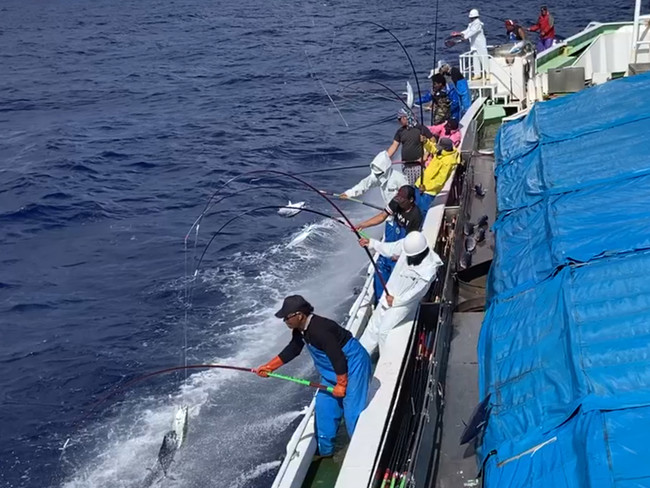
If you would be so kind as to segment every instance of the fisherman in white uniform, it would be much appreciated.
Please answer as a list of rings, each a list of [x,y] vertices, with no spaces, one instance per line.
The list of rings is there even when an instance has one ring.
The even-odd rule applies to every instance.
[[[440,258],[430,247],[424,235],[418,231],[413,231],[400,241],[389,243],[363,238],[359,240],[360,245],[379,252],[383,257],[399,256],[395,268],[386,285],[388,292],[383,294],[360,340],[361,344],[371,355],[379,345],[380,355],[385,345],[389,332],[398,325],[408,320],[413,320],[420,300],[425,294],[436,277],[438,267],[443,264]]]
[[[461,32],[452,32],[451,36],[462,36],[464,40],[469,40],[470,44],[470,49],[473,54],[472,58],[473,72],[472,80],[477,80],[482,78],[484,71],[487,71],[488,65],[488,59],[487,44],[483,29],[483,24],[479,17],[479,13],[478,9],[471,9],[469,13],[470,22],[465,30]]]
[[[404,175],[400,172],[393,169],[391,160],[387,151],[381,151],[373,160],[370,164],[371,173],[357,184],[340,195],[341,198],[354,197],[360,196],[375,186],[379,188],[386,207],[401,187],[408,184]]]
[[[379,188],[386,208],[402,186],[408,185],[406,178],[403,174],[393,168],[392,161],[387,151],[382,151],[373,160],[370,165],[371,173],[357,184],[340,195],[341,198],[356,197],[363,194],[374,186]],[[389,217],[385,225],[384,238],[385,242],[394,242],[404,238],[406,230],[399,227],[393,217]],[[384,280],[388,280],[395,263],[389,258],[380,257],[377,261],[377,266]],[[375,300],[379,299],[383,291],[383,285],[377,274],[375,274],[374,281]]]

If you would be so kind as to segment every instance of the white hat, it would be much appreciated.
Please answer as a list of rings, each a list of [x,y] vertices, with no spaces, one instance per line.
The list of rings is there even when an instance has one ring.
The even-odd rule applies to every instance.
[[[408,234],[404,240],[403,247],[406,256],[410,257],[415,256],[423,252],[428,248],[428,244],[426,238],[421,232],[417,231],[413,231]]]
[[[470,19],[474,18],[478,18],[479,17],[479,13],[478,9],[474,9],[476,8],[472,9],[471,9],[469,13],[469,17]]]

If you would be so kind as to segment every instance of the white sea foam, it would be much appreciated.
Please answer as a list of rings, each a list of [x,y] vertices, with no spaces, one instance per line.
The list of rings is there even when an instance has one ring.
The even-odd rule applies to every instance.
[[[181,404],[191,405],[187,443],[177,454],[170,473],[171,477],[163,480],[161,486],[190,488],[226,484],[233,487],[250,486],[251,481],[278,467],[291,431],[290,427],[301,415],[313,392],[295,384],[234,371],[213,369],[191,374],[174,395],[134,399],[124,402],[118,417],[109,422],[89,429],[82,440],[87,445],[89,453],[64,484],[65,488],[103,488],[140,486],[147,473],[147,468],[153,466],[165,432],[170,429],[176,407]],[[300,292],[314,305],[318,313],[342,320],[353,298],[353,289],[363,280],[359,271],[367,267],[366,257],[349,231],[332,221],[321,221],[308,225],[282,241],[258,252],[234,253],[223,265],[200,272],[196,286],[207,292],[217,290],[226,296],[219,305],[210,309],[209,321],[202,326],[202,350],[232,351],[221,357],[201,357],[206,362],[254,366],[266,361],[279,352],[289,338],[289,332],[273,314],[279,307],[284,296]],[[313,376],[313,368],[308,358],[302,357],[283,368],[289,374]],[[306,232],[306,236],[298,246],[294,240]],[[176,286],[182,286],[184,279],[179,279]]]

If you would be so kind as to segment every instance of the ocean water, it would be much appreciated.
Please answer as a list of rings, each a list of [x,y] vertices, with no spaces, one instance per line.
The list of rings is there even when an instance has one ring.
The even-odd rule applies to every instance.
[[[164,375],[132,386],[101,402],[108,393],[144,373],[189,362],[256,366],[278,353],[290,334],[273,315],[285,295],[299,291],[322,313],[342,321],[367,268],[365,255],[344,227],[308,213],[286,220],[267,209],[235,220],[209,247],[188,301],[188,277],[212,233],[228,219],[254,207],[300,200],[321,211],[332,212],[322,200],[280,175],[262,175],[253,182],[232,184],[241,194],[222,200],[202,222],[195,249],[184,250],[184,237],[212,193],[230,177],[259,168],[295,172],[367,163],[391,142],[397,123],[389,119],[400,106],[389,93],[367,83],[341,90],[348,81],[379,80],[400,93],[412,75],[407,60],[391,38],[372,25],[350,23],[367,19],[387,26],[406,44],[424,88],[433,57],[435,2],[248,0],[237,2],[185,0],[59,1],[5,0],[0,4],[0,353],[0,487],[136,487],[144,480],[179,404],[191,404],[189,436],[163,485],[170,487],[268,487],[284,453],[284,447],[312,393],[305,388],[244,373],[211,371]],[[581,6],[566,0],[550,5],[560,34],[569,35],[592,21],[631,19],[633,2],[615,5],[600,1]],[[449,31],[463,27],[471,4],[439,2],[438,58],[453,62],[460,50],[446,50],[442,43]],[[358,169],[305,175],[310,184],[341,192],[367,173]],[[497,1],[477,5],[486,15],[534,20],[537,6]],[[301,358],[285,368],[290,375],[314,376],[309,358]],[[370,209],[347,202],[341,206],[356,221],[373,214]],[[489,42],[497,42],[503,32],[499,22],[485,17]],[[332,105],[322,86],[337,102]]]

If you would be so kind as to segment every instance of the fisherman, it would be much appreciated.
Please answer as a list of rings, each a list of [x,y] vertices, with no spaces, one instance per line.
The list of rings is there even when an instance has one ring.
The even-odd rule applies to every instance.
[[[412,184],[421,173],[422,169],[422,159],[424,154],[423,147],[423,142],[432,136],[429,130],[418,122],[412,111],[403,108],[398,111],[397,116],[400,126],[396,132],[392,143],[387,150],[389,156],[392,158],[401,144],[401,154],[403,165],[403,172],[406,178],[408,184]]]
[[[433,112],[433,125],[436,126],[445,123],[448,119],[452,117],[452,109],[453,103],[448,94],[447,89],[447,81],[442,73],[438,73],[431,76],[432,84],[432,90],[419,99],[417,103],[422,104],[432,101],[431,108]],[[456,100],[456,110],[460,111],[460,101],[457,94],[454,89]]]
[[[443,125],[434,126],[428,127],[431,131],[438,140],[441,138],[448,138],[452,140],[454,147],[458,147],[461,141],[462,135],[460,130],[458,121],[455,119],[450,119]],[[425,150],[433,144],[434,144],[432,139],[431,144],[425,142]]]
[[[300,354],[305,344],[321,377],[321,384],[334,387],[332,393],[320,390],[316,395],[315,416],[319,457],[332,457],[334,450],[334,442],[341,418],[344,417],[348,434],[352,436],[359,416],[366,406],[368,389],[372,374],[370,358],[366,351],[350,332],[331,320],[315,314],[312,305],[299,295],[285,297],[282,307],[274,316],[282,319],[292,333],[292,339],[279,355],[255,370],[258,375],[264,377],[296,357]]]
[[[422,193],[421,199],[428,207],[435,197],[443,188],[452,171],[460,160],[458,151],[450,138],[441,137],[436,145],[431,142],[426,145],[426,149],[432,154],[432,158],[425,170],[423,175],[416,183],[416,185]]]
[[[539,32],[539,38],[537,44],[537,52],[540,53],[550,48],[553,44],[555,37],[554,20],[553,16],[549,13],[547,6],[541,6],[540,11],[540,16],[539,16],[536,24],[528,28],[528,31],[535,32]]]
[[[517,24],[512,20],[509,19],[505,21],[505,26],[506,30],[507,38],[509,42],[518,42],[526,40],[526,33],[523,27]]]
[[[401,187],[395,197],[390,201],[388,206],[383,211],[367,220],[355,226],[356,230],[361,230],[381,224],[390,216],[394,217],[400,229],[400,238],[406,236],[409,232],[420,230],[423,220],[423,214],[416,204],[416,193],[415,188],[409,185],[406,185]],[[386,274],[382,273],[387,280],[390,275],[390,271]],[[392,262],[391,271],[394,264]]]
[[[356,197],[364,193],[374,187],[379,186],[385,207],[386,207],[397,193],[400,187],[408,184],[404,175],[400,172],[393,169],[391,160],[387,151],[381,151],[370,164],[371,173],[357,184],[340,195],[340,198]],[[393,218],[389,218],[386,223],[384,233],[384,240],[387,242],[393,242],[399,240],[402,236],[399,227]],[[374,287],[376,300],[378,300],[383,290],[383,286],[379,277],[375,274],[374,283]],[[377,261],[378,267],[387,269],[388,275],[392,267],[383,262],[383,258]]]
[[[445,80],[445,85],[444,89],[450,103],[450,117],[458,120],[462,117],[460,96],[451,77],[451,66],[444,62],[439,69],[439,73],[443,75]],[[433,69],[428,77],[433,80],[435,73]]]
[[[417,195],[414,187],[404,184],[382,212],[355,226],[356,230],[361,230],[378,225],[390,218],[396,225],[392,241],[385,239],[385,242],[392,242],[402,239],[410,232],[420,230],[423,222],[423,216],[429,208],[417,205],[422,195]],[[374,277],[374,296],[376,304],[384,291],[384,285],[379,277],[379,273],[384,282],[388,281],[394,269],[396,263],[391,256],[380,255],[376,262],[377,271]],[[430,204],[430,200],[425,198],[426,204]]]
[[[456,119],[460,121],[461,119],[469,109],[471,105],[471,94],[466,80],[458,67],[452,67],[450,71],[450,76],[459,97],[460,107],[460,117]]]
[[[479,17],[479,10],[474,8],[470,10],[469,15],[470,22],[465,30],[461,32],[452,32],[451,36],[461,36],[465,40],[469,40],[470,44],[470,49],[473,54],[472,58],[473,70],[473,75],[472,80],[478,80],[482,78],[484,71],[488,70],[487,61],[487,44],[483,29],[483,24]]]
[[[361,345],[372,355],[378,347],[381,356],[389,333],[397,325],[414,319],[419,301],[426,293],[436,276],[437,268],[443,264],[437,254],[431,249],[424,235],[418,231],[413,231],[400,241],[391,243],[380,242],[374,239],[359,239],[359,245],[378,252],[384,256],[399,256],[394,271],[387,283],[387,292],[382,296],[360,340]]]

